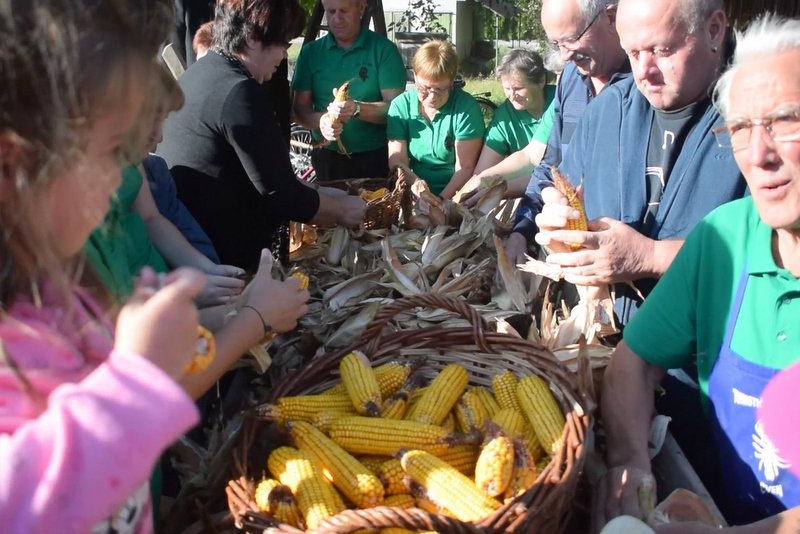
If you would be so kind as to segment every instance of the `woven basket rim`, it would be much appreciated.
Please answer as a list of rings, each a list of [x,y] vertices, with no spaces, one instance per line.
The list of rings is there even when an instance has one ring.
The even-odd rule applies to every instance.
[[[535,483],[528,491],[505,504],[490,516],[476,523],[470,523],[416,509],[407,510],[393,509],[389,512],[383,507],[360,510],[347,510],[328,519],[314,531],[322,534],[345,533],[372,526],[376,528],[396,526],[406,528],[454,533],[460,532],[561,532],[568,514],[568,505],[576,488],[585,458],[584,444],[592,423],[587,402],[575,375],[568,370],[541,344],[489,330],[484,319],[466,302],[436,294],[424,294],[398,300],[382,308],[365,330],[362,339],[346,348],[327,353],[287,376],[263,401],[271,402],[281,396],[317,393],[333,384],[341,357],[354,350],[361,350],[375,366],[388,361],[401,361],[419,358],[417,351],[430,351],[421,371],[434,371],[454,361],[467,368],[471,385],[486,385],[492,375],[504,369],[538,375],[546,380],[566,420],[562,438],[563,446],[539,474]],[[443,308],[458,312],[472,323],[471,327],[431,327],[423,329],[385,333],[384,329],[396,314],[417,307]],[[297,528],[275,523],[273,518],[250,511],[246,514],[252,527],[260,528],[271,527],[273,532],[297,533]],[[244,438],[238,453],[245,458],[249,444]],[[231,512],[241,521],[244,513],[231,505]],[[249,424],[268,424],[254,419]]]

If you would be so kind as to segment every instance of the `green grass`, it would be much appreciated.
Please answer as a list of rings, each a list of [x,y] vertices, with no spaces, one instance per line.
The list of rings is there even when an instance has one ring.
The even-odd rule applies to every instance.
[[[506,99],[500,81],[492,77],[487,78],[471,77],[467,77],[465,90],[470,93],[491,93],[489,99],[499,106]]]

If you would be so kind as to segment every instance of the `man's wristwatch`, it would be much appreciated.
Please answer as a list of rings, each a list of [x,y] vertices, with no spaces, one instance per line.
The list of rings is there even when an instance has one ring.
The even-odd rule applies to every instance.
[[[352,118],[356,119],[359,118],[361,111],[361,107],[359,102],[355,102],[355,110],[352,116]]]

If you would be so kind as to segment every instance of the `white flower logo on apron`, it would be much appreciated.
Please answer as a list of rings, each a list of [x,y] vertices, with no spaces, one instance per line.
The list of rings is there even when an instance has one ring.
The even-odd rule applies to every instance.
[[[786,469],[791,465],[780,456],[778,450],[764,432],[762,423],[759,419],[755,425],[755,432],[752,436],[753,441],[754,455],[759,461],[758,468],[763,472],[765,477],[768,482],[772,482],[776,480],[780,473],[780,469]]]

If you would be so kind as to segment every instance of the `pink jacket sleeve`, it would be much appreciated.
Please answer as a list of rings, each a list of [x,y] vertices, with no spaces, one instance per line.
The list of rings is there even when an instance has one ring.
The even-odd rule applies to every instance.
[[[127,497],[147,481],[160,454],[198,420],[197,411],[192,401],[179,385],[150,362],[136,354],[115,350],[107,360],[78,382],[60,385],[48,396],[46,409],[36,417],[24,422],[9,434],[0,435],[0,524],[5,532],[39,532],[84,533],[117,510]],[[14,391],[0,391],[0,405],[6,403],[6,395],[14,396]]]

